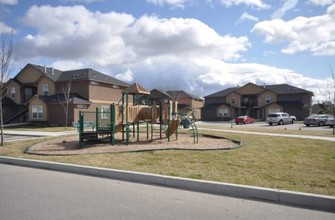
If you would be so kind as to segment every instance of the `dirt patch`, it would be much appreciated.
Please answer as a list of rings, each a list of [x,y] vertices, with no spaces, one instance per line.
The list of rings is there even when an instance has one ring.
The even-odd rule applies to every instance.
[[[179,134],[177,140],[174,135],[168,143],[168,138],[149,140],[143,138],[139,141],[135,138],[131,138],[127,146],[125,141],[120,141],[122,137],[116,137],[118,139],[113,146],[107,138],[98,142],[85,142],[83,147],[79,147],[78,135],[74,136],[69,136],[56,139],[50,140],[36,144],[26,150],[26,153],[42,155],[65,155],[88,154],[123,152],[137,152],[142,151],[165,150],[173,149],[194,150],[227,150],[236,148],[241,146],[241,143],[224,138],[205,135],[199,136],[198,143],[195,144],[193,138],[186,134]]]

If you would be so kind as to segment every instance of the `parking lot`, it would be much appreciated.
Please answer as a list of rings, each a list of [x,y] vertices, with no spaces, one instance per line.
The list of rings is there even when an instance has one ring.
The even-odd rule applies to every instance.
[[[323,127],[316,126],[312,126],[308,127],[305,125],[300,121],[297,122],[293,124],[275,125],[270,126],[270,125],[264,122],[257,122],[250,124],[240,124],[236,125],[235,122],[231,123],[231,122],[224,121],[226,122],[220,121],[198,121],[200,122],[196,122],[197,126],[213,126],[213,125],[223,127],[221,128],[227,129],[232,127],[239,128],[246,128],[255,129],[259,128],[266,129],[279,129],[296,130],[317,131],[333,131],[331,130],[333,129],[328,126],[321,126]]]

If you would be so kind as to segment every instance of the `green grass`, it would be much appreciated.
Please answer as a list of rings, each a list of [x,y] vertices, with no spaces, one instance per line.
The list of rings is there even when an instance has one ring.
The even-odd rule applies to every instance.
[[[43,156],[29,155],[22,153],[25,148],[45,139],[38,139],[21,142],[6,143],[6,145],[0,148],[0,155],[16,157],[84,165],[127,170],[174,176],[215,181],[249,185],[329,195],[335,196],[335,143],[326,141],[250,135],[216,132],[202,132],[208,134],[212,134],[232,139],[239,140],[244,142],[244,147],[235,150],[227,151],[193,151],[177,150],[142,152],[67,156]]]
[[[217,129],[228,130],[245,131],[256,132],[271,133],[282,134],[303,135],[320,136],[331,137],[335,137],[335,135],[331,132],[333,132],[333,128],[327,128],[329,129],[314,131],[316,130],[311,130],[310,131],[308,127],[302,127],[301,130],[296,129],[294,130],[288,126],[278,126],[275,128],[267,128],[251,127],[247,125],[236,125],[234,124],[232,128],[229,126],[225,126],[225,127],[218,125],[209,125],[211,126],[205,125],[200,125],[196,127],[201,128],[206,128]]]

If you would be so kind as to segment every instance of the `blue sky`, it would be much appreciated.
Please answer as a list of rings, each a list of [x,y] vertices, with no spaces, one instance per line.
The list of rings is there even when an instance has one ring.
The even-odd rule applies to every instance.
[[[7,33],[14,32],[15,59],[13,61],[13,76],[28,63],[52,66],[61,70],[84,68],[92,68],[128,82],[138,82],[148,89],[157,88],[165,90],[182,89],[199,96],[204,96],[223,89],[252,82],[260,85],[286,83],[313,91],[315,95],[314,102],[329,98],[331,72],[330,65],[335,69],[335,0],[150,0],[0,0],[0,32]]]

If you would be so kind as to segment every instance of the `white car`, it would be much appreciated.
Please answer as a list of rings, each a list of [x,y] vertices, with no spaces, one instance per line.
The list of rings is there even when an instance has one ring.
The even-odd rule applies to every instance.
[[[266,117],[266,122],[270,125],[276,124],[280,125],[287,124],[294,124],[295,120],[296,122],[296,117],[294,116],[289,115],[288,113],[282,112],[276,112],[278,113],[273,113],[269,114],[267,118]]]

